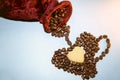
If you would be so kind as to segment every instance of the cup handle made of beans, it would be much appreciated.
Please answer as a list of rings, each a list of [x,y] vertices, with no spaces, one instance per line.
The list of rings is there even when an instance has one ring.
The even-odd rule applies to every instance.
[[[98,56],[95,58],[95,60],[97,63],[98,61],[103,59],[103,57],[107,56],[105,55],[109,53],[109,49],[111,45],[110,40],[107,35],[101,35],[95,40],[98,42],[99,42],[104,39],[106,40],[106,49],[100,53],[102,54]]]

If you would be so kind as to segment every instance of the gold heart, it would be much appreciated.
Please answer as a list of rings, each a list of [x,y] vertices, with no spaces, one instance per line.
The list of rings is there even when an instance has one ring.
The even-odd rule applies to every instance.
[[[74,62],[83,63],[84,61],[84,56],[85,52],[82,47],[76,46],[76,48],[75,46],[73,50],[68,52],[67,56],[69,60]]]

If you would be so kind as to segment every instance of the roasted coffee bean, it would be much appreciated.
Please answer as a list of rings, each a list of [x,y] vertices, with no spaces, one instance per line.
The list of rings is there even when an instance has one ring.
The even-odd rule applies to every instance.
[[[107,49],[109,48],[105,49],[105,53],[108,54],[109,53],[109,49]]]
[[[104,38],[103,37],[101,34],[99,37],[100,40]]]
[[[93,73],[89,75],[91,76],[89,77],[94,78],[95,76],[95,74]]]
[[[102,53],[103,58],[106,54],[105,52],[102,52]]]
[[[62,52],[65,52],[66,50],[66,48],[62,48]]]
[[[52,15],[52,17],[50,21],[49,26],[52,32],[52,33],[56,33],[56,35],[52,34],[52,36],[59,37],[64,37],[66,32],[69,33],[70,32],[69,29],[70,29],[69,26],[64,25],[60,27],[57,27],[57,26],[61,21],[62,23],[62,18],[66,16],[66,10],[64,10],[60,9],[59,11],[59,9],[55,11]],[[61,11],[62,11],[62,12],[61,13]],[[62,35],[61,36],[61,34],[62,34]]]
[[[99,42],[101,40],[98,38],[96,38],[96,41]]]
[[[102,54],[101,56],[100,54],[99,59],[102,60],[103,58]]]
[[[80,38],[78,37],[75,39],[78,41],[80,41]]]
[[[96,57],[95,60],[97,63],[99,61],[99,57]]]
[[[111,44],[109,42],[107,45],[107,48],[110,48]]]
[[[107,38],[107,35],[103,35],[103,38]]]
[[[106,42],[109,43],[110,43],[110,39],[106,39]]]

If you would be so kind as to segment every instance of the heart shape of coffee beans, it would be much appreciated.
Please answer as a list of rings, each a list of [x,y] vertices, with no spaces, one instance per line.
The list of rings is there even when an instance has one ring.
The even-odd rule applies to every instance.
[[[85,32],[80,34],[80,37],[77,37],[76,40],[75,44],[66,49],[66,48],[59,49],[56,51],[55,52],[54,57],[53,55],[51,62],[52,60],[52,62],[55,66],[56,67],[59,69],[64,69],[62,70],[69,72],[67,73],[72,73],[76,75],[81,75],[81,76],[83,80],[85,79],[94,78],[97,73],[96,63],[100,60],[102,60],[109,51],[110,45],[110,41],[107,37],[106,35],[102,35],[97,38],[89,33]],[[106,39],[107,47],[102,53],[99,57],[95,57],[95,53],[97,53],[98,52],[100,48],[99,47],[99,41],[103,40],[101,39]]]

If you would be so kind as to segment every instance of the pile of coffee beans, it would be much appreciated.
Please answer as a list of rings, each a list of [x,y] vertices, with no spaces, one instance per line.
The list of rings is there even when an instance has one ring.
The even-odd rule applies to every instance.
[[[51,33],[52,36],[59,37],[64,37],[64,36],[69,34],[70,30],[69,31],[70,27],[65,24],[61,24],[61,23],[65,17],[67,12],[66,12],[65,8],[59,9],[61,8],[57,9],[54,13],[53,11],[52,16],[50,20],[49,26],[52,32]]]
[[[65,18],[67,12],[66,12],[65,8],[59,9],[61,8],[57,9],[54,13],[53,11],[52,16],[50,20],[49,26],[52,31],[56,30],[57,29],[59,24],[63,21],[63,18]],[[59,28],[62,27],[61,25]]]
[[[56,51],[55,52],[55,53],[51,61],[52,61],[53,64],[59,69],[64,69],[62,70],[69,72],[67,73],[72,73],[76,75],[81,75],[82,79],[85,80],[85,79],[89,80],[89,78],[94,78],[97,73],[96,64],[99,60],[102,60],[105,55],[109,52],[110,45],[110,41],[106,35],[101,36],[98,38],[97,38],[89,33],[85,32],[83,33],[81,33],[79,38],[78,36],[76,39],[76,40],[75,44],[70,46],[70,47],[66,49],[66,48],[59,49]],[[83,63],[74,62],[69,60],[67,56],[67,53],[68,55],[69,51],[72,51],[76,46],[83,47],[83,48],[85,51],[84,57],[85,59]],[[99,41],[103,39],[106,39],[107,44],[107,48],[102,53],[99,57],[95,57],[95,53],[97,53],[100,48],[99,47]]]
[[[65,25],[63,25],[62,28],[58,27],[57,29],[52,31],[51,35],[57,37],[63,37],[68,36],[70,31],[70,27]]]

